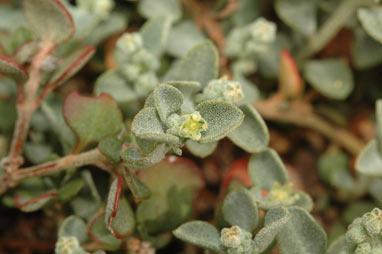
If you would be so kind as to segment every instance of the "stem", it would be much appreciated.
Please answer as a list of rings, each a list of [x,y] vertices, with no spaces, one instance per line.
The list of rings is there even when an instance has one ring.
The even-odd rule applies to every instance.
[[[294,124],[298,126],[308,128],[317,131],[333,141],[333,142],[349,151],[352,155],[358,155],[365,145],[365,143],[345,129],[335,126],[313,112],[311,106],[305,102],[301,101],[295,101],[290,104],[288,109],[283,108],[283,102],[277,95],[266,101],[256,102],[255,106],[261,115],[268,120],[272,120]]]
[[[374,0],[342,0],[339,6],[324,24],[319,30],[318,32],[311,36],[307,43],[305,47],[300,50],[297,55],[297,59],[301,60],[309,57],[315,54],[321,50],[327,43],[331,41],[341,28],[345,25],[346,21],[350,18],[357,9],[362,6],[366,6],[374,4]]]
[[[30,122],[31,118],[37,107],[36,102],[37,93],[40,83],[41,79],[40,72],[40,67],[42,63],[45,58],[54,48],[54,44],[48,42],[44,42],[40,51],[33,60],[31,67],[30,75],[29,79],[23,87],[19,85],[19,90],[17,104],[18,118],[15,126],[13,138],[9,154],[2,163],[7,172],[10,173],[17,170],[23,162],[23,159],[21,155],[24,144],[27,137],[28,131],[30,126]]]

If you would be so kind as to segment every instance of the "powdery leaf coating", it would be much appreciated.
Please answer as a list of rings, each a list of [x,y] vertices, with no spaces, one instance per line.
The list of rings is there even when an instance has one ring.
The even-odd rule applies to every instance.
[[[172,114],[177,112],[181,107],[183,103],[183,95],[179,90],[174,87],[170,85],[165,84],[161,84],[154,90],[153,94],[154,102],[158,113],[162,122],[166,122],[167,118]]]
[[[100,141],[98,147],[102,154],[108,158],[112,163],[116,163],[120,162],[121,158],[120,154],[122,149],[123,141],[117,137],[115,136],[111,136],[105,138]]]
[[[130,169],[125,168],[124,170],[123,168],[123,174],[125,181],[130,189],[135,199],[140,201],[141,200],[147,199],[151,196],[151,192],[149,188],[143,183],[140,180]]]
[[[353,74],[351,70],[347,64],[343,60],[339,59],[327,59],[325,60],[311,60],[306,63],[304,73],[305,77],[310,84],[319,92],[325,96],[329,98],[335,99],[342,100],[348,97],[353,90],[354,86]]]
[[[306,36],[313,34],[316,30],[317,26],[316,5],[315,1],[299,0],[277,0],[275,3],[275,9],[278,15],[284,22],[295,30],[301,33]]]
[[[136,147],[130,146],[125,149],[122,153],[121,156],[124,161],[130,166],[137,169],[144,168],[151,166],[163,160],[168,150],[166,144],[158,144],[153,150],[146,154],[142,154]]]
[[[2,74],[14,80],[18,83],[24,83],[28,78],[28,74],[24,68],[15,61],[14,60],[2,55],[0,55],[0,74]]]
[[[32,29],[41,40],[48,41],[58,44],[68,40],[71,38],[75,31],[72,17],[68,11],[64,6],[59,0],[24,0],[24,12],[27,20]]]
[[[237,107],[232,104],[226,102],[216,101],[206,101],[199,104],[196,109],[207,123],[208,127],[206,131],[202,132],[202,136],[199,143],[206,143],[216,141],[225,137],[229,133],[239,126],[242,122],[244,118],[243,112]]]
[[[355,165],[357,172],[365,175],[372,176],[382,176],[382,157],[378,150],[378,144],[376,140],[375,139],[371,141],[368,144],[362,151],[358,156],[356,161],[356,165]]]
[[[242,188],[243,189],[234,190],[229,193],[225,198],[223,203],[222,210],[224,218],[231,226],[237,226],[250,232],[256,228],[258,221],[258,210],[256,202],[253,198],[251,193],[246,189]]]
[[[218,252],[224,251],[224,249],[220,242],[220,237],[219,233],[215,227],[210,224],[206,222],[200,221],[194,221],[183,224],[172,232],[178,238],[189,243],[196,245],[203,248]]]
[[[250,158],[249,167],[249,173],[251,178],[254,185],[258,187],[266,190],[270,190],[276,181],[280,184],[285,184],[287,181],[287,172],[285,167],[283,163],[277,153],[272,149],[265,150],[267,151],[251,155],[253,156]]]
[[[105,137],[111,135],[116,134],[120,131],[122,124],[122,115],[117,104],[110,95],[104,94],[95,97],[81,96],[78,92],[74,92],[69,94],[64,103],[63,110],[63,114],[65,119],[68,124],[77,135],[78,141],[75,151],[79,152],[86,148],[87,144],[98,142]]]
[[[79,217],[75,215],[73,215],[68,217],[64,220],[60,226],[58,233],[58,237],[66,237],[71,236],[76,237],[80,244],[86,240],[87,234],[87,230],[85,222]]]
[[[282,254],[288,254],[292,253],[299,254],[320,254],[324,253],[326,247],[327,241],[326,235],[324,231],[309,213],[305,210],[301,208],[295,207],[291,207],[287,209],[291,216],[290,220],[284,225],[278,234],[277,239],[278,245]]]
[[[63,83],[69,79],[77,73],[90,59],[94,54],[95,52],[95,47],[93,46],[85,46],[78,49],[70,55],[64,59],[64,60],[48,83],[53,84],[57,86]]]
[[[231,132],[228,136],[232,142],[247,152],[252,153],[257,153],[266,150],[269,142],[269,134],[268,129],[264,121],[261,116],[253,106],[248,104],[246,104],[239,107],[243,112],[245,116],[243,121],[241,125]]]
[[[357,13],[360,21],[362,25],[368,34],[373,38],[379,42],[382,43],[382,7],[380,7],[374,6],[376,7],[368,8],[360,8]]]

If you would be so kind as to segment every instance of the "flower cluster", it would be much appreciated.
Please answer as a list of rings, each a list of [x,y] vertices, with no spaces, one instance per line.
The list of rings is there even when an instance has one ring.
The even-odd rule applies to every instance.
[[[253,242],[251,233],[244,230],[237,226],[234,226],[230,228],[226,228],[222,229],[221,234],[220,240],[222,245],[226,248],[227,254],[254,254],[256,253],[256,249]]]
[[[199,141],[201,137],[201,132],[206,131],[208,127],[207,123],[202,117],[198,111],[196,111],[190,114],[180,115],[175,113],[170,116],[167,121],[169,128],[167,131],[170,134],[185,138],[189,138],[195,141]]]
[[[279,201],[283,203],[285,205],[289,205],[293,204],[297,199],[298,201],[299,195],[293,191],[293,184],[291,183],[290,182],[284,185],[280,185],[278,182],[275,182],[266,198],[266,200],[271,201]]]
[[[86,253],[82,248],[79,243],[76,237],[70,236],[62,236],[64,237],[60,237],[56,243],[55,249],[55,253],[58,254],[86,254]]]
[[[224,101],[234,104],[238,104],[244,97],[243,91],[239,82],[235,81],[231,81],[226,78],[227,77],[223,77],[219,79],[211,80],[205,88],[204,88],[202,93],[197,96],[196,100],[199,102],[207,100],[211,100]]]
[[[114,1],[112,0],[96,0],[98,1],[90,0],[77,0],[77,3],[80,8],[85,10],[89,12],[97,14],[101,18],[105,19],[107,18],[114,7]]]

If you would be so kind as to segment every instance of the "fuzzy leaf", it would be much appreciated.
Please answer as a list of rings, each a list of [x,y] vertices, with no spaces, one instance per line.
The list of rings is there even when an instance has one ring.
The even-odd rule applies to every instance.
[[[196,142],[190,139],[188,140],[187,140],[185,144],[188,150],[195,156],[202,158],[204,158],[212,154],[215,150],[218,144],[218,142],[211,142],[203,144]]]
[[[375,6],[377,7],[365,8],[360,8],[357,13],[360,21],[362,25],[368,34],[373,38],[381,43],[382,43],[382,7],[379,7]]]
[[[167,80],[183,80],[199,82],[203,87],[207,85],[209,81],[218,77],[218,55],[216,47],[209,41],[207,41],[196,45],[191,49],[176,68],[173,73]]]
[[[150,19],[144,24],[140,30],[140,33],[142,36],[144,46],[148,51],[157,56],[160,56],[162,53],[166,44],[170,28],[171,23],[171,19],[166,16],[161,16],[163,17],[158,17]]]
[[[179,138],[173,135],[165,133],[161,122],[159,118],[155,108],[150,107],[146,107],[139,112],[135,117],[132,123],[131,128],[133,134],[142,139],[147,139],[160,142],[173,143],[179,143]]]
[[[356,161],[356,165],[355,165],[357,172],[365,175],[372,176],[382,176],[382,155],[379,153],[378,148],[378,144],[376,140],[375,139],[371,141],[367,144],[367,145],[358,156]]]
[[[139,201],[147,199],[151,196],[151,192],[149,188],[143,183],[140,180],[135,174],[134,172],[133,172],[129,169],[124,168],[123,170],[123,174],[125,181],[130,189],[135,199]]]
[[[243,112],[237,107],[232,104],[220,101],[206,101],[199,104],[196,108],[200,113],[203,118],[207,123],[208,127],[206,131],[202,132],[202,136],[200,142],[205,143],[216,141],[225,137],[229,133],[239,126],[242,122],[244,118]]]
[[[225,251],[220,242],[220,235],[216,228],[210,224],[202,221],[193,221],[184,224],[177,228],[173,233],[176,237],[182,240],[200,247],[214,251],[219,252]]]
[[[287,182],[287,172],[285,167],[282,161],[276,152],[272,149],[265,150],[266,151],[252,155],[250,159],[249,166],[249,173],[252,180],[255,186],[266,190],[270,190],[275,182],[277,182],[282,185]]]
[[[275,3],[275,9],[278,15],[282,20],[285,23],[291,27],[295,30],[301,33],[306,36],[312,35],[316,30],[317,26],[316,3],[315,1],[307,0],[277,0]]]
[[[164,84],[162,84],[155,88],[155,89],[153,93],[154,102],[158,113],[162,122],[166,122],[167,118],[172,114],[177,112],[181,107],[183,103],[183,95],[179,90],[174,87],[170,85]]]
[[[176,0],[144,0],[140,1],[138,6],[138,10],[141,15],[146,18],[165,17],[170,17],[172,18],[170,19],[177,20],[181,17],[182,13],[182,9],[180,3]]]
[[[1,55],[0,56],[0,74],[2,74],[14,80],[18,83],[23,83],[28,80],[28,75],[24,68],[16,62],[13,60],[5,56]]]
[[[339,237],[329,245],[329,247],[325,253],[328,254],[353,254],[354,252],[354,248],[353,244],[349,244],[346,240],[345,235]]]
[[[309,213],[305,210],[301,208],[296,207],[292,207],[287,209],[291,216],[290,220],[283,226],[278,235],[277,239],[280,250],[282,254],[287,254],[291,253],[298,254],[320,254],[324,253],[326,247],[327,241],[326,235],[324,231]]]
[[[27,20],[31,28],[41,40],[48,41],[58,44],[63,42],[71,38],[74,33],[74,25],[72,17],[68,11],[64,6],[59,0],[24,0],[24,12]]]
[[[80,218],[77,216],[73,215],[68,217],[62,222],[62,223],[59,228],[58,235],[58,237],[72,236],[76,237],[79,242],[79,243],[83,243],[86,239],[87,235],[87,230],[85,222]]]
[[[348,97],[353,90],[354,86],[354,82],[352,73],[349,67],[343,60],[339,59],[328,59],[324,60],[312,60],[307,62],[305,66],[304,74],[309,83],[318,91],[326,97],[335,99],[342,100]]]
[[[55,85],[53,86],[58,86],[62,84],[72,77],[73,76],[79,71],[83,68],[83,67],[90,59],[94,54],[95,52],[95,47],[91,46],[85,46],[78,49],[73,53],[64,59],[64,60],[52,77],[49,82],[49,83]]]
[[[253,198],[251,193],[246,189],[242,188],[242,189],[233,190],[225,197],[222,208],[223,215],[225,220],[232,226],[237,226],[250,232],[256,228],[258,221],[258,210],[256,202]]]
[[[255,153],[263,151],[267,148],[269,141],[269,135],[267,127],[264,121],[260,115],[252,105],[246,104],[240,107],[244,114],[244,119],[241,125],[231,132],[228,136],[232,142],[247,152],[251,153]]]
[[[123,141],[117,137],[115,136],[111,136],[105,138],[100,141],[98,147],[102,154],[106,156],[111,162],[116,164],[116,163],[120,162],[121,158],[120,154],[122,149]]]
[[[124,161],[130,166],[137,169],[145,168],[156,164],[163,160],[168,150],[166,144],[158,144],[153,150],[146,154],[141,154],[143,153],[136,148],[137,147],[131,146],[128,147],[122,152],[121,156]]]
[[[286,208],[281,207],[279,208],[270,209],[266,214],[265,219],[265,225],[256,235],[254,239],[255,244],[258,248],[260,253],[264,252],[272,243],[283,226],[287,223],[290,218],[290,214]]]
[[[380,155],[382,156],[382,99],[380,99],[376,101],[376,138]]]
[[[120,239],[123,239],[130,235],[134,231],[135,225],[135,221],[134,214],[128,202],[124,197],[120,197],[122,185],[122,179],[119,179],[114,180],[111,186],[109,191],[105,213],[105,222],[107,227],[114,236]]]
[[[112,97],[106,94],[102,94],[96,97],[91,97],[83,96],[76,92],[73,92],[66,97],[63,107],[63,114],[65,119],[68,124],[77,135],[78,141],[75,151],[79,152],[86,148],[86,146],[92,143],[98,142],[107,136],[115,134],[120,131],[122,124],[122,116],[117,104]]]
[[[184,113],[193,113],[195,110],[194,96],[196,92],[200,90],[200,83],[196,82],[188,81],[169,81],[165,83],[172,86],[173,86],[178,89],[182,93],[184,97],[182,106],[181,107],[181,112]]]

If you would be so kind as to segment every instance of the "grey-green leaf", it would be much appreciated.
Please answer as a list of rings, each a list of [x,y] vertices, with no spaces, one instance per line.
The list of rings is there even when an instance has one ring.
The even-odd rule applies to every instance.
[[[286,169],[282,161],[276,152],[272,149],[265,150],[266,151],[252,155],[249,162],[249,173],[252,181],[254,185],[262,189],[270,190],[275,182],[281,183],[281,185],[286,183],[288,178]]]
[[[130,189],[135,199],[140,201],[146,199],[150,197],[151,193],[150,189],[143,183],[140,180],[135,174],[135,173],[130,170],[125,168],[124,170],[123,168],[123,174],[125,181]]]
[[[377,141],[374,139],[367,144],[367,145],[358,156],[356,161],[356,165],[355,165],[357,172],[365,175],[372,176],[382,176],[382,156],[379,152],[378,149],[378,145]]]
[[[132,146],[128,147],[123,151],[121,155],[123,160],[130,166],[137,169],[144,168],[151,166],[163,160],[168,150],[166,144],[159,144],[150,152],[146,154],[141,154],[141,152],[136,148]]]
[[[58,233],[58,237],[71,236],[73,236],[77,238],[80,243],[82,243],[86,240],[87,236],[87,230],[85,222],[79,217],[74,215],[68,217],[64,220],[60,226]]]
[[[316,30],[317,26],[316,3],[315,1],[307,0],[277,0],[275,3],[275,9],[278,15],[284,22],[295,30],[301,33],[306,36],[312,35]]]
[[[110,136],[105,138],[100,141],[98,147],[102,154],[106,156],[112,163],[117,163],[121,161],[120,155],[123,143],[123,141],[116,136]]]
[[[169,32],[171,23],[171,19],[166,16],[162,16],[160,17],[152,18],[145,23],[142,27],[140,31],[143,41],[144,46],[147,50],[155,55],[160,56],[166,45]]]
[[[223,203],[222,210],[224,218],[231,226],[237,226],[250,232],[256,228],[258,221],[258,210],[256,202],[249,191],[243,188],[231,191],[225,198]]]
[[[28,0],[24,2],[24,13],[28,22],[32,29],[38,37],[42,40],[47,41],[58,44],[63,42],[69,39],[73,35],[74,31],[74,24],[71,16],[69,12],[59,0]]]
[[[201,144],[190,139],[188,140],[187,140],[185,144],[188,150],[195,156],[202,158],[204,158],[212,154],[215,150],[218,144],[218,142],[212,142]]]
[[[297,254],[321,254],[325,251],[327,243],[327,238],[325,232],[309,213],[305,210],[301,208],[296,207],[292,207],[287,209],[291,215],[291,219],[283,226],[278,235],[277,239],[280,250],[282,254],[288,254],[292,253]]]
[[[319,92],[325,96],[329,98],[335,99],[342,100],[348,97],[353,90],[354,86],[354,82],[352,72],[347,64],[343,60],[339,59],[328,59],[324,60],[312,60],[307,62],[305,66],[304,73],[305,77],[310,84]]]
[[[364,8],[360,8],[357,13],[360,21],[367,33],[373,38],[381,43],[382,43],[382,7],[378,6],[380,7],[374,6],[376,7]]]
[[[242,123],[244,116],[243,112],[237,107],[234,105],[226,102],[218,101],[206,101],[199,104],[196,108],[204,119],[207,122],[208,126],[206,131],[202,132],[202,136],[200,142],[205,143],[216,141],[225,137],[229,133],[239,126]]]
[[[166,79],[171,80],[180,80],[195,81],[200,83],[203,87],[207,85],[209,81],[218,77],[218,53],[216,48],[214,44],[209,41],[205,41],[194,46],[186,55],[182,60],[179,65],[176,66],[171,76]]]
[[[172,114],[177,112],[181,107],[183,103],[183,94],[176,88],[170,85],[164,84],[160,84],[159,86],[155,88],[153,95],[155,106],[162,122],[166,122],[167,118]]]
[[[146,18],[165,17],[170,17],[174,20],[178,20],[181,17],[182,13],[182,9],[179,1],[177,0],[143,0],[141,1],[140,1],[138,6],[138,10],[141,15]]]
[[[241,125],[229,134],[228,136],[232,141],[234,143],[241,148],[250,153],[256,153],[264,151],[267,147],[269,142],[269,133],[266,125],[264,121],[260,115],[252,105],[247,104],[239,107],[245,115],[244,120]]]
[[[220,243],[220,237],[219,233],[215,227],[210,224],[206,222],[200,221],[193,221],[181,225],[177,229],[172,232],[178,238],[189,243],[196,245],[200,247],[214,251],[219,252],[223,251],[223,247]]]
[[[18,83],[23,83],[28,79],[28,75],[24,68],[16,62],[13,60],[5,56],[1,55],[0,56],[0,74],[2,74],[14,80]]]

